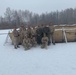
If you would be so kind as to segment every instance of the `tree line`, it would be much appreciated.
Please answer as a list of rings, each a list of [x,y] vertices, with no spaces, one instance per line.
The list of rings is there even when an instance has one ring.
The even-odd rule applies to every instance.
[[[33,25],[48,24],[58,25],[63,24],[71,24],[69,25],[74,24],[76,24],[76,8],[72,9],[74,8],[68,8],[64,10],[58,11],[58,10],[53,12],[47,13],[48,12],[44,13],[40,14],[40,15],[36,13],[31,12],[28,10],[23,10],[25,11],[21,10],[12,10],[8,7],[7,9],[6,7],[6,10],[4,14],[4,17],[0,16],[0,27],[4,27],[4,26],[8,27],[19,26],[23,24],[24,25]]]

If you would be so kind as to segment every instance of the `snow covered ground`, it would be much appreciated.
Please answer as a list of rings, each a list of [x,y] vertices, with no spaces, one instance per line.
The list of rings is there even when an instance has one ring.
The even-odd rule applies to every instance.
[[[29,50],[25,51],[23,47],[21,45],[20,48],[16,49],[15,50],[12,44],[11,46],[11,43],[9,39],[6,40],[9,42],[4,45],[7,35],[8,34],[3,34],[5,35],[0,35],[0,75],[76,75],[76,42],[70,43],[58,43],[55,45],[50,45],[47,50],[45,49],[41,49],[40,46],[36,47],[37,48],[32,48]],[[8,30],[0,30],[0,33],[8,33]]]

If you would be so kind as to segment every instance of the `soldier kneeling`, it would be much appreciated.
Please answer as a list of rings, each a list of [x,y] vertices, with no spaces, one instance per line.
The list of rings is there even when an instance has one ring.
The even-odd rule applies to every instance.
[[[37,42],[35,36],[31,36],[31,41],[32,47],[36,47],[37,46]]]
[[[26,35],[23,40],[23,45],[25,49],[26,50],[30,49],[32,46],[30,41],[30,37],[29,39]]]
[[[41,42],[42,41],[41,49],[42,48],[46,48],[47,50],[48,42],[48,38],[44,33],[44,37],[43,35]]]

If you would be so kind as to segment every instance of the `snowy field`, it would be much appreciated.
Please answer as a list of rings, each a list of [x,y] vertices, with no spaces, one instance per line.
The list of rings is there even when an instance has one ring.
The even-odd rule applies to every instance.
[[[76,75],[76,42],[70,43],[56,43],[56,45],[50,45],[47,50],[45,49],[41,49],[40,46],[36,47],[37,48],[32,48],[29,50],[25,51],[23,47],[21,45],[20,48],[16,49],[15,50],[12,44],[11,46],[11,42],[8,38],[7,41],[9,42],[4,45],[7,35],[8,34],[3,34],[5,35],[0,35],[0,75]],[[0,30],[0,33],[8,33],[8,30]]]

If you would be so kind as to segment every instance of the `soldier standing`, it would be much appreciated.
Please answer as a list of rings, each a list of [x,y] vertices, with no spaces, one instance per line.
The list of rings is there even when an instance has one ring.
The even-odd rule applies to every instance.
[[[48,38],[48,44],[49,46],[51,42],[50,37],[50,33],[51,33],[50,29],[48,25],[45,25],[43,29],[43,33],[45,33]]]
[[[31,35],[34,37],[36,37],[37,33],[36,35],[36,28],[33,26],[31,30]]]
[[[15,49],[19,48],[19,33],[16,29],[15,27],[13,31],[13,33],[12,31],[14,38],[14,43],[13,41],[14,47]]]
[[[24,38],[25,32],[25,27],[23,26],[21,26],[19,30],[20,38],[20,44],[22,44]]]
[[[43,36],[43,27],[42,26],[38,26],[37,30],[36,31],[37,36],[36,34],[37,37],[36,40],[37,38],[37,42],[40,46],[41,43],[41,40]]]
[[[26,34],[27,32],[27,37],[30,38],[31,38],[31,34],[32,36],[31,32],[31,28],[32,27],[28,26],[27,30]]]
[[[55,45],[54,33],[55,28],[54,28],[53,24],[52,26],[49,26],[50,30],[51,30],[50,35],[51,43],[53,43]]]

